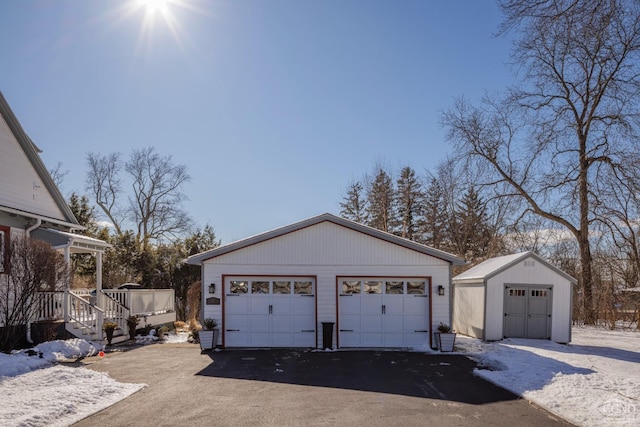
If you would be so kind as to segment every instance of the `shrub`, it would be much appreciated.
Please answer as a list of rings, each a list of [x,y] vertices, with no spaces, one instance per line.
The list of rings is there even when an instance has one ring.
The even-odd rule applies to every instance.
[[[442,322],[441,321],[437,329],[441,333],[450,333],[451,331],[451,327],[448,325]]]
[[[103,330],[107,331],[108,330],[115,330],[118,326],[118,324],[114,322],[108,321],[103,323]]]
[[[217,326],[217,320],[210,318],[205,318],[203,321],[203,326],[205,330],[214,330]]]

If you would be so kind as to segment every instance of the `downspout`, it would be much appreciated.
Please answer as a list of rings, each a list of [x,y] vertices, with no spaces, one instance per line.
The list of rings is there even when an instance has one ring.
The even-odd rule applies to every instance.
[[[27,228],[25,231],[27,238],[29,238],[31,232],[38,228],[42,225],[42,220],[41,218],[37,218],[35,224]],[[27,321],[26,330],[26,339],[29,344],[33,344],[34,342],[32,338],[31,331],[31,321],[29,320]]]
[[[30,237],[30,233],[41,226],[42,224],[42,220],[41,218],[37,218],[35,224],[27,228],[25,231],[27,237]]]

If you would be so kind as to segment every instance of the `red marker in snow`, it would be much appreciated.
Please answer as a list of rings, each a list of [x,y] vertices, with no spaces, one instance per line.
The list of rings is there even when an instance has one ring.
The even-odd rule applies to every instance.
[[[103,358],[105,355],[104,351],[100,351],[98,355],[99,355],[100,358]]]

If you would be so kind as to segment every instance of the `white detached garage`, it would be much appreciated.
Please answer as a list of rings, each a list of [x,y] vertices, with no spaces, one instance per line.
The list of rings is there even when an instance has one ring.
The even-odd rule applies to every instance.
[[[221,345],[225,347],[320,347],[322,342],[322,323],[334,323],[332,347],[388,347],[399,348],[432,345],[433,329],[441,322],[450,323],[449,291],[452,265],[460,265],[464,261],[452,255],[330,214],[324,214],[192,256],[187,261],[202,267],[203,317],[221,320]],[[437,288],[441,286],[445,295],[438,295]]]
[[[576,283],[575,279],[549,263],[533,252],[524,252],[490,259],[453,278],[453,328],[459,333],[489,341],[500,340],[504,338],[521,338],[548,339],[561,343],[571,342],[572,285]]]

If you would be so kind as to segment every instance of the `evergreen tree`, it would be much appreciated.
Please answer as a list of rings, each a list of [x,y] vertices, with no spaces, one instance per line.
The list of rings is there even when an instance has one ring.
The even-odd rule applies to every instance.
[[[412,240],[419,240],[418,225],[421,221],[421,207],[424,196],[420,183],[417,178],[414,170],[410,167],[406,165],[401,171],[396,184],[396,190],[394,199],[395,215],[397,222],[396,230],[397,234],[404,238]]]
[[[443,248],[446,239],[447,211],[444,198],[444,193],[439,181],[434,177],[432,177],[427,188],[423,208],[423,220],[421,228],[424,236],[424,243],[437,249]]]
[[[383,168],[379,167],[367,194],[367,199],[368,213],[367,217],[369,226],[387,232],[392,232],[393,216],[393,212],[392,207],[394,196],[393,182],[391,177]]]
[[[489,222],[485,203],[475,189],[472,186],[463,196],[461,200],[457,203],[455,217],[453,222],[454,226],[451,232],[456,250],[457,254],[474,263],[479,260],[487,258],[493,236],[492,228]]]
[[[364,195],[364,188],[361,182],[355,181],[350,184],[347,191],[347,195],[345,196],[340,204],[341,208],[340,215],[344,218],[363,224],[366,223],[367,201]]]

